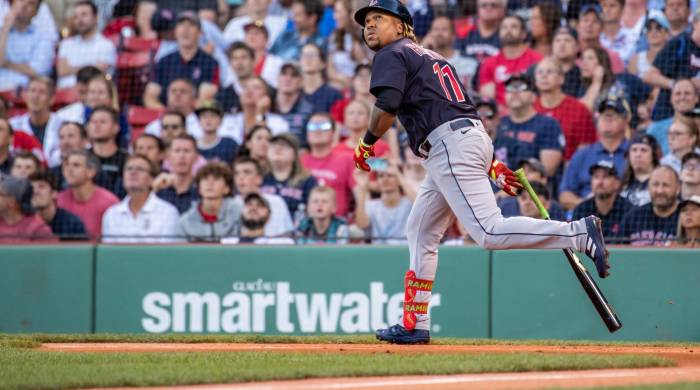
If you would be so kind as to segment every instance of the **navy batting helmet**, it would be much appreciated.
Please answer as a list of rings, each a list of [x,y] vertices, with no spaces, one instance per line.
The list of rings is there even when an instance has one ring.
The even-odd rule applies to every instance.
[[[370,0],[368,5],[356,11],[354,18],[357,23],[364,27],[366,14],[372,10],[375,10],[388,13],[397,17],[411,26],[413,26],[413,22],[412,17],[408,9],[398,0]]]

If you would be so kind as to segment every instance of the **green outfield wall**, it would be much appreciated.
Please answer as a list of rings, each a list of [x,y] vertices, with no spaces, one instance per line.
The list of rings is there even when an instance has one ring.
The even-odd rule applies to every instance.
[[[98,246],[48,246],[0,247],[0,332],[220,333],[311,334],[364,334],[397,321],[401,311],[403,273],[408,269],[406,247],[358,246],[279,247],[227,246]],[[700,341],[700,251],[613,249],[611,278],[597,281],[620,316],[624,329],[610,336],[560,251],[510,251],[490,252],[478,248],[446,247],[440,249],[440,264],[434,289],[432,335],[439,337],[498,338],[559,338],[563,339]]]

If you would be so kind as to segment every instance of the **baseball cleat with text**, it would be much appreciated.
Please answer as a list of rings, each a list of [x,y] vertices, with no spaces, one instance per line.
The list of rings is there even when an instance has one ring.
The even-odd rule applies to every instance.
[[[597,216],[590,216],[585,218],[588,235],[585,254],[592,259],[601,278],[606,278],[609,274],[609,270],[610,266],[608,262],[609,252],[605,245],[602,230],[602,221]]]
[[[428,330],[417,329],[409,330],[398,324],[385,329],[379,329],[376,333],[376,337],[378,340],[388,342],[394,344],[427,344],[430,340],[430,334]]]

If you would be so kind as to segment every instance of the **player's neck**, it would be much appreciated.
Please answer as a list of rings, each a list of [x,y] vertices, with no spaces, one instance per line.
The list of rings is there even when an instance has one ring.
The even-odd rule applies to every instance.
[[[551,109],[558,107],[564,99],[566,95],[559,89],[548,91],[540,91],[540,103],[544,108]]]
[[[503,46],[502,50],[505,58],[508,59],[514,59],[518,58],[525,52],[527,48],[527,44],[521,43],[523,44]]]

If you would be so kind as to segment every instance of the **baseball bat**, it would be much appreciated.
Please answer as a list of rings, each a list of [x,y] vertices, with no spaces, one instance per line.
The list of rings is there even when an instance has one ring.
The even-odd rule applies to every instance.
[[[601,318],[607,327],[610,333],[612,333],[620,329],[622,325],[616,313],[603,294],[596,283],[575,253],[569,247],[563,250],[563,251],[578,280]],[[521,167],[513,173],[532,199],[544,219],[551,220],[547,210],[542,204],[537,195],[534,191],[525,175],[524,171]]]

